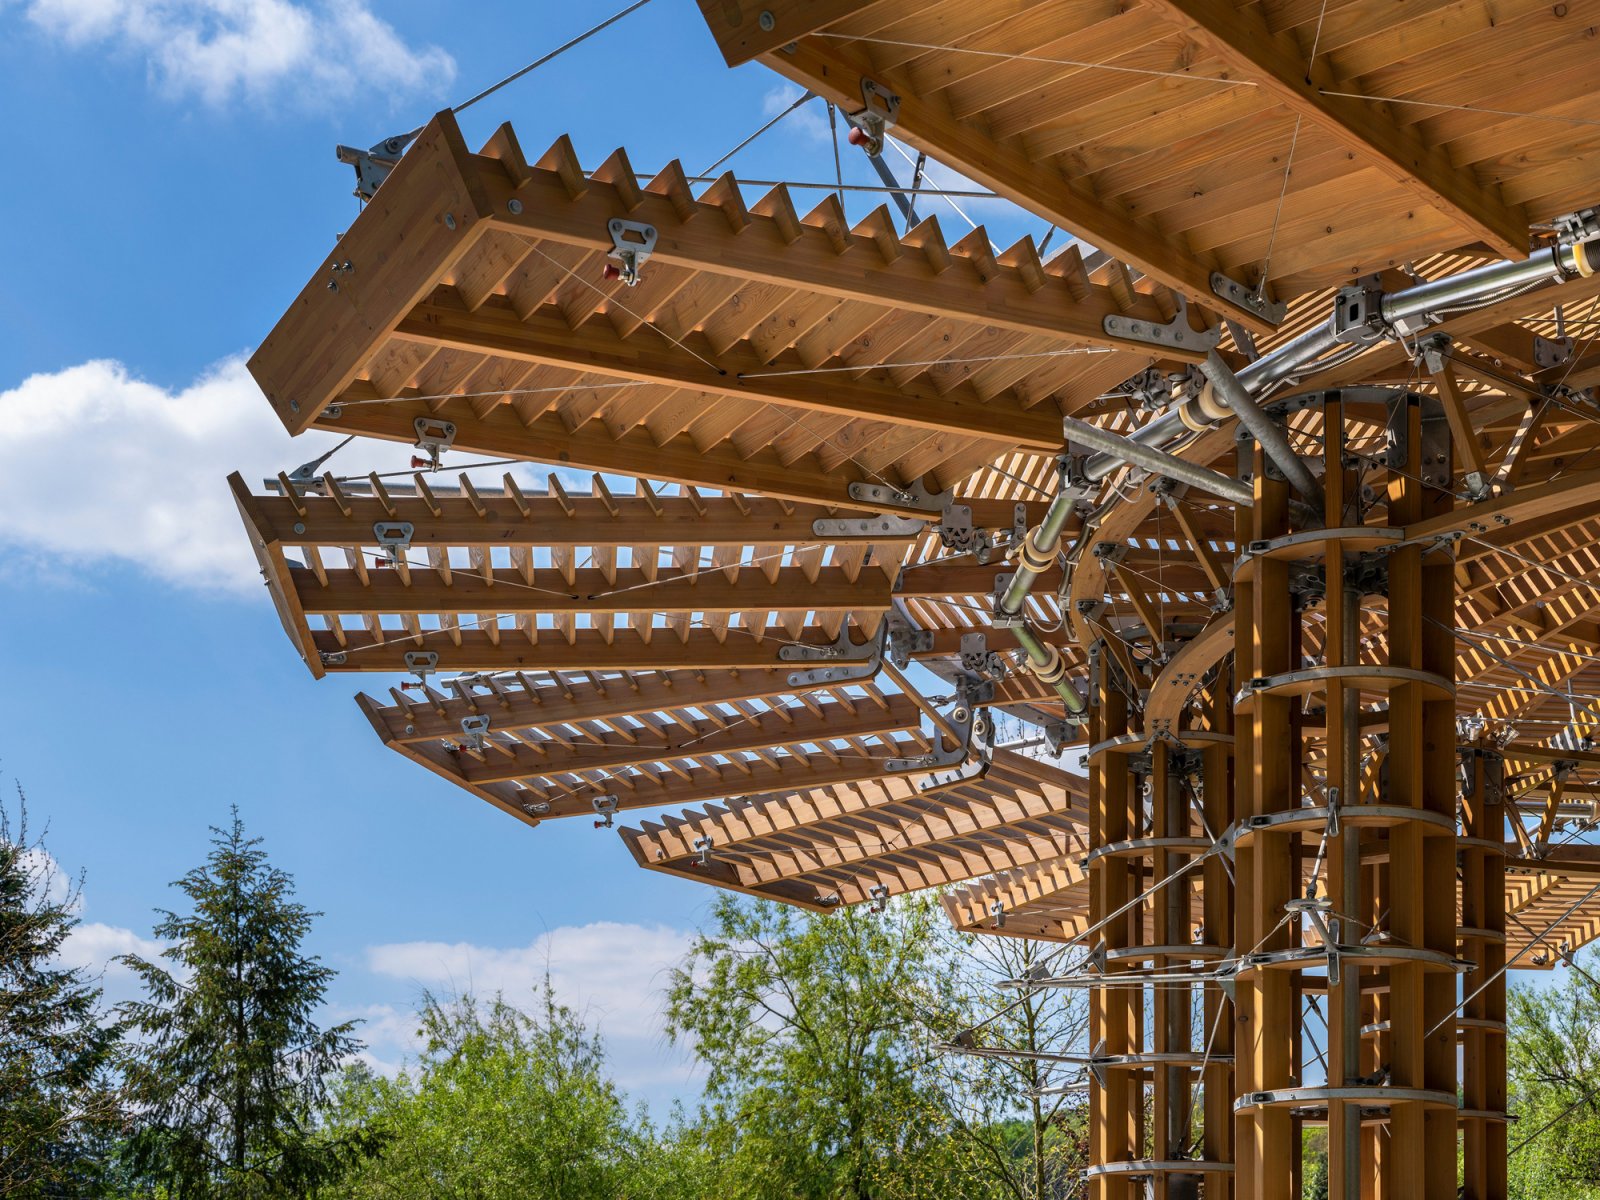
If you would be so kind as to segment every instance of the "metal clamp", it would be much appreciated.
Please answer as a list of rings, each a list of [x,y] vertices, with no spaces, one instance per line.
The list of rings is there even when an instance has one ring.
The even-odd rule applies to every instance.
[[[608,794],[594,797],[592,801],[593,810],[603,819],[594,821],[595,828],[611,828],[614,824],[614,819],[618,809],[618,800],[616,796]]]
[[[391,566],[398,565],[402,560],[402,552],[410,547],[414,532],[414,525],[409,522],[376,522],[373,527],[373,533],[376,544],[383,549],[387,560]]]
[[[908,618],[898,612],[890,612],[887,617],[888,633],[887,648],[891,662],[898,668],[905,668],[913,656],[932,652],[934,645],[934,633],[930,630],[921,630],[914,627]]]
[[[607,265],[605,272],[607,278],[620,279],[623,284],[630,287],[636,286],[640,279],[639,270],[654,251],[658,233],[653,225],[614,217],[608,223],[607,228],[612,240],[612,248],[607,257],[616,261],[617,265]]]
[[[428,465],[434,470],[439,469],[441,454],[451,448],[457,431],[455,423],[431,417],[417,417],[412,424],[416,435],[415,448],[425,451],[428,457]],[[422,465],[413,459],[413,467]]]
[[[404,150],[420,133],[420,129],[406,134],[388,137],[365,151],[345,145],[336,145],[336,158],[341,162],[354,167],[357,181],[353,195],[364,201],[370,200],[398,162]]]
[[[1103,329],[1109,335],[1119,339],[1158,346],[1205,350],[1215,348],[1220,342],[1221,327],[1197,331],[1189,325],[1187,303],[1180,295],[1176,299],[1177,311],[1172,321],[1165,324],[1127,317],[1120,314],[1109,314],[1103,320]]]
[[[1287,313],[1287,303],[1267,299],[1262,292],[1248,288],[1220,271],[1210,273],[1210,285],[1214,294],[1238,307],[1246,309],[1274,325],[1281,324]]]
[[[463,747],[480,753],[484,748],[486,735],[490,727],[490,717],[485,715],[463,717],[460,723],[463,735]]]
[[[710,853],[714,843],[711,835],[705,835],[695,840],[692,844],[692,848],[698,855],[698,862],[701,867],[710,866]]]
[[[852,482],[847,489],[851,499],[876,505],[894,506],[942,515],[952,503],[953,491],[935,494],[928,491],[924,481],[920,478],[912,483],[898,489],[885,484]]]
[[[868,894],[871,899],[868,910],[873,913],[882,913],[886,909],[889,892],[887,885],[880,884],[869,887]]]
[[[406,651],[403,657],[406,668],[425,680],[427,674],[438,667],[438,653],[430,651]]]
[[[899,96],[871,79],[863,78],[861,82],[861,92],[864,107],[856,113],[846,113],[845,117],[851,128],[847,138],[852,144],[860,146],[869,157],[875,158],[882,154],[884,146],[884,134],[897,123],[900,101]]]
[[[979,631],[962,635],[960,646],[960,661],[962,669],[981,678],[986,678],[998,681],[1004,679],[1006,672],[1005,660],[999,653],[988,649],[986,633]]]

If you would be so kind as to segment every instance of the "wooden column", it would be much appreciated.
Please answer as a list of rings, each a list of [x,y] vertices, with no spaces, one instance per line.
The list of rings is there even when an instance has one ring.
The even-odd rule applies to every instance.
[[[1104,1072],[1090,1091],[1090,1162],[1097,1165],[1125,1162],[1138,1156],[1143,1127],[1142,1087],[1135,1085],[1136,1075],[1124,1069]],[[1130,774],[1125,756],[1103,752],[1090,757],[1090,849],[1130,838]],[[1129,988],[1113,986],[1089,990],[1090,1046],[1107,1057],[1135,1052],[1142,1032],[1137,992]],[[1090,745],[1099,745],[1128,731],[1128,703],[1114,658],[1099,642],[1090,649],[1091,682]],[[1095,859],[1090,866],[1090,924],[1096,926],[1133,900],[1137,884],[1129,858],[1114,855]],[[1102,943],[1107,951],[1136,944],[1134,933],[1142,924],[1142,908],[1138,907],[1109,922],[1090,941]],[[1133,1200],[1135,1181],[1127,1176],[1107,1175],[1090,1178],[1091,1200]],[[1125,968],[1115,963],[1107,965],[1106,974],[1116,974]]]
[[[1506,1011],[1505,958],[1505,815],[1502,756],[1489,745],[1463,747],[1463,838],[1461,852],[1461,954],[1475,965],[1463,980],[1467,995],[1482,987],[1464,1006],[1459,1020],[1463,1067],[1462,1134],[1464,1200],[1504,1200],[1507,1194],[1506,1059],[1505,1021]],[[1485,988],[1482,982],[1499,975]]]

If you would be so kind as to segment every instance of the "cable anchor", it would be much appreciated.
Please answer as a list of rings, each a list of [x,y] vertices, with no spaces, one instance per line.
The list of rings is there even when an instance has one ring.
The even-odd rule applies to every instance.
[[[365,151],[341,144],[336,146],[336,158],[342,163],[353,166],[356,177],[356,187],[352,194],[364,202],[372,199],[376,191],[398,163],[404,151],[420,132],[420,128],[407,133],[386,138]]]
[[[625,286],[634,287],[640,282],[640,269],[653,253],[657,240],[657,232],[654,226],[645,223],[615,218],[608,222],[607,228],[612,240],[612,248],[608,255],[609,260],[603,268],[603,277],[607,280],[620,280]]]

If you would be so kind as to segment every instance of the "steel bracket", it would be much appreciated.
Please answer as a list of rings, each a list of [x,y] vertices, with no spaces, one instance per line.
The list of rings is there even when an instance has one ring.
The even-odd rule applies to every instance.
[[[991,602],[992,611],[990,617],[991,627],[998,629],[1014,629],[1024,627],[1026,623],[1025,613],[1007,614],[1002,609],[1003,599],[1010,586],[1014,573],[1010,572],[1001,572],[995,576]]]
[[[407,651],[404,655],[404,661],[406,668],[424,679],[428,672],[438,668],[438,653],[430,651]]]
[[[1280,301],[1269,300],[1261,290],[1252,290],[1219,271],[1210,274],[1210,285],[1214,294],[1238,307],[1245,308],[1273,325],[1281,324],[1287,313],[1287,304]]]
[[[325,667],[346,665],[349,656],[343,651],[322,651],[319,656],[321,664]]]
[[[616,261],[616,267],[608,267],[608,276],[617,278],[628,287],[636,286],[640,279],[640,269],[653,253],[658,237],[655,227],[646,223],[613,218],[606,224],[612,243],[608,258]]]
[[[845,538],[878,535],[888,538],[914,537],[925,529],[927,522],[918,518],[892,514],[880,514],[875,516],[855,518],[821,518],[814,521],[812,527],[814,536],[824,539]]]
[[[484,749],[485,737],[490,727],[490,717],[485,715],[463,717],[460,723],[463,735],[463,746],[474,751],[480,751]]]
[[[602,818],[594,823],[596,828],[611,828],[614,824],[614,819],[618,809],[618,798],[614,795],[609,794],[593,797],[592,802],[593,811]]]
[[[1357,285],[1341,289],[1336,293],[1332,321],[1332,329],[1335,340],[1343,344],[1369,346],[1383,340],[1389,333],[1381,311],[1382,291],[1376,288]]]
[[[416,436],[415,447],[427,454],[432,468],[438,470],[442,453],[450,449],[453,443],[457,430],[454,423],[431,417],[416,417],[413,426]]]
[[[900,101],[899,96],[879,83],[864,77],[861,81],[862,109],[854,113],[845,113],[845,118],[852,128],[851,143],[861,147],[869,157],[875,158],[883,153],[885,132],[897,123]],[[853,136],[859,130],[860,136]]]
[[[934,645],[934,633],[930,630],[921,630],[914,627],[908,619],[898,612],[892,612],[887,616],[888,632],[888,649],[891,662],[897,667],[904,669],[914,655],[930,653]]]
[[[834,685],[871,678],[880,670],[889,630],[887,621],[877,637],[868,643],[856,644],[849,641],[848,627],[842,629],[834,645],[829,647],[787,646],[780,649],[780,659],[787,661],[808,661],[833,660],[839,665],[792,672],[787,681],[791,688],[809,688]]]
[[[848,488],[850,498],[857,501],[912,509],[918,511],[942,515],[952,504],[953,492],[935,494],[928,491],[923,481],[920,477],[915,482],[898,489],[887,485],[858,482],[851,483]]]
[[[550,810],[550,806],[549,802],[524,802],[520,806],[525,814],[536,817],[548,814]]]
[[[1591,239],[1600,234],[1600,207],[1590,207],[1559,216],[1533,228],[1555,233],[1556,244],[1564,246]]]
[[[336,159],[353,167],[356,175],[356,188],[352,194],[364,201],[370,200],[398,162],[405,149],[420,132],[420,128],[410,133],[386,138],[365,151],[345,145],[336,145]]]
[[[1103,320],[1103,329],[1108,335],[1123,340],[1158,346],[1208,350],[1219,344],[1221,327],[1204,330],[1195,330],[1189,325],[1187,303],[1181,296],[1176,298],[1177,312],[1172,321],[1165,324],[1130,318],[1120,314],[1109,314]]]
[[[963,635],[960,644],[960,661],[962,669],[982,679],[1002,680],[1006,673],[1006,663],[998,652],[988,650],[986,633],[980,631]]]
[[[414,533],[414,525],[409,522],[376,522],[373,527],[373,533],[376,544],[383,549],[386,559],[391,566],[398,565],[402,560],[402,552],[410,547]]]
[[[1574,354],[1574,339],[1569,336],[1550,338],[1534,335],[1533,340],[1533,357],[1536,365],[1543,369],[1561,367],[1572,361]]]

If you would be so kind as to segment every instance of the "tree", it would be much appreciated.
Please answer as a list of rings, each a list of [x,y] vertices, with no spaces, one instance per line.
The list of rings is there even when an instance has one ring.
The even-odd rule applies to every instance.
[[[1515,1149],[1508,1163],[1512,1196],[1533,1198],[1560,1194],[1568,1200],[1589,1200],[1600,1195],[1600,982],[1576,960],[1558,985],[1514,988],[1508,999],[1508,1069],[1512,1106],[1518,1117],[1511,1139]],[[1592,954],[1585,956],[1592,965],[1598,959]]]
[[[938,961],[928,900],[918,897],[894,904],[885,914],[849,909],[819,917],[777,904],[721,895],[713,903],[709,928],[698,933],[687,959],[670,977],[667,1014],[669,1036],[688,1044],[707,1070],[707,1098],[731,1134],[728,1187],[730,1196],[867,1199],[972,1193],[954,1179],[968,1173],[947,1136],[948,1118],[926,1076],[920,1009],[948,1000],[948,980]]]
[[[1081,1065],[1048,1061],[1040,1055],[1082,1053],[1089,1019],[1083,993],[1072,989],[1032,988],[1010,995],[996,991],[1001,981],[1021,979],[1053,965],[1057,974],[1067,971],[1057,948],[1031,939],[951,933],[944,936],[955,969],[953,1003],[937,1018],[941,1038],[975,1049],[998,1051],[997,1055],[942,1054],[929,1062],[952,1117],[952,1137],[970,1146],[972,1168],[1009,1200],[1068,1200],[1088,1193],[1081,1171],[1087,1161],[1087,1115],[1083,1093],[1075,1089],[1084,1076]]]
[[[115,1132],[119,1109],[106,1075],[119,1037],[117,1025],[101,1020],[100,990],[83,969],[60,966],[58,956],[75,926],[81,884],[66,881],[39,838],[30,840],[26,802],[20,791],[15,822],[8,808],[0,807],[0,1198],[100,1195],[101,1146]]]
[[[363,1130],[329,1138],[314,1126],[329,1075],[360,1048],[351,1022],[321,1030],[314,1017],[336,972],[299,949],[317,915],[294,901],[292,878],[270,865],[259,838],[247,838],[236,808],[228,829],[215,829],[208,861],[175,883],[193,905],[188,915],[164,911],[154,935],[172,943],[164,966],[130,955],[121,960],[136,973],[149,998],[120,1006],[137,1038],[123,1059],[127,1095],[139,1118],[126,1147],[130,1165],[179,1200],[200,1196],[248,1199],[300,1195],[333,1178],[373,1146]]]
[[[658,1141],[644,1117],[630,1118],[623,1096],[605,1074],[603,1045],[572,1010],[558,1003],[547,981],[530,1015],[497,996],[484,1006],[469,996],[447,1004],[428,996],[419,1015],[425,1046],[415,1067],[390,1080],[358,1068],[339,1087],[333,1127],[380,1131],[384,1152],[355,1169],[331,1193],[349,1200],[375,1200],[386,1197],[470,1197],[474,1200],[622,1200],[702,1197],[688,1140],[680,1145],[673,1135]]]

